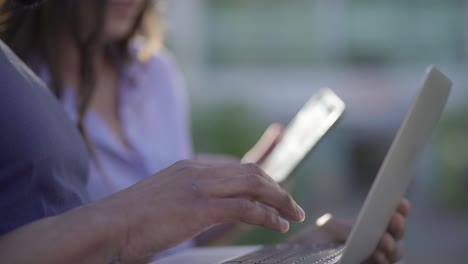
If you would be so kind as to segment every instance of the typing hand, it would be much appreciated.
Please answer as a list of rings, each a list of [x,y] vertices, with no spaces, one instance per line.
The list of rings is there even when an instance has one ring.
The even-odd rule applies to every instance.
[[[234,164],[222,166],[210,166],[203,163],[192,161],[181,161],[127,189],[101,201],[98,206],[104,207],[103,217],[107,217],[109,223],[116,222],[120,223],[122,236],[117,239],[122,242],[119,251],[119,261],[126,261],[137,260],[168,248],[193,237],[216,224],[228,222],[241,222],[262,226],[280,232],[286,232],[289,227],[288,221],[304,221],[304,213],[288,193],[278,185],[255,164]]]

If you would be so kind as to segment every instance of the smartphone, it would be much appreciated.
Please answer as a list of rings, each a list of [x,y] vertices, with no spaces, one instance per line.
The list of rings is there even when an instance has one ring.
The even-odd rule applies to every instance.
[[[345,109],[345,104],[330,88],[323,88],[316,94],[305,104],[286,128],[282,137],[274,148],[261,165],[261,168],[277,182],[280,183],[286,180],[298,165],[339,119]]]

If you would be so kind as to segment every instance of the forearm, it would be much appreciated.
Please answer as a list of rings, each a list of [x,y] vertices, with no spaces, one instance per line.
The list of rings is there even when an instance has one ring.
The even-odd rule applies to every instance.
[[[118,231],[120,224],[114,220],[109,221],[110,217],[99,210],[100,204],[91,204],[70,211],[59,216],[46,218],[32,223],[17,229],[1,237],[0,238],[0,254],[2,262],[9,263],[108,263],[117,257],[120,240],[117,236],[120,232]]]

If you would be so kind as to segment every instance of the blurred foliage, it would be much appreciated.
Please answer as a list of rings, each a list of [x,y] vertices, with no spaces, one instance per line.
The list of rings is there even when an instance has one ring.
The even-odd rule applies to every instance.
[[[215,153],[229,154],[234,156],[241,157],[252,147],[259,138],[265,128],[259,125],[258,119],[252,111],[243,105],[232,103],[228,103],[221,105],[213,105],[208,108],[195,108],[192,117],[192,129],[194,148],[196,152]]]
[[[437,181],[441,199],[444,206],[451,209],[468,209],[468,122],[468,118],[466,114],[468,110],[466,107],[456,112],[451,113],[441,122],[440,141],[440,176]]]

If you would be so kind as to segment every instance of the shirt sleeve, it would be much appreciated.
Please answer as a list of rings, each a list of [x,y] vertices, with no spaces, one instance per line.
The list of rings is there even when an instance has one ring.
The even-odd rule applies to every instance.
[[[77,130],[71,122],[63,112],[58,102],[41,81],[0,41],[0,74],[1,78],[0,87],[0,122],[2,126],[0,140],[0,235],[10,231],[20,226],[41,218],[58,214],[77,206],[86,201],[87,197],[85,186],[86,185],[88,164],[86,149]]]

